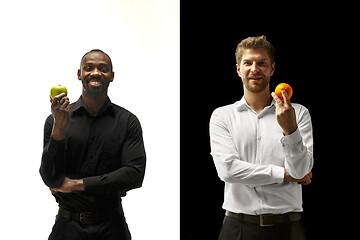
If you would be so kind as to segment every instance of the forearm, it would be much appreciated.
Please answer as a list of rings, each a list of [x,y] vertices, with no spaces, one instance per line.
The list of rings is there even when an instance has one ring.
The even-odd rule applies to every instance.
[[[254,187],[283,182],[284,178],[284,171],[283,167],[272,165],[263,165],[246,162],[236,158],[232,159],[227,159],[223,156],[216,155],[214,151],[212,151],[212,155],[214,160],[216,169],[218,173],[219,178],[223,181],[229,183],[239,183],[248,185]]]
[[[144,176],[145,166],[134,167],[132,166],[125,166],[121,168],[110,173],[99,176],[90,177],[84,178],[84,188],[86,192],[101,194],[109,194],[117,193],[124,196],[126,192],[132,189],[141,187],[143,180]]]
[[[283,149],[285,157],[285,167],[288,172],[293,178],[297,179],[301,179],[311,171],[313,164],[312,148],[312,144],[309,144],[310,146],[305,145],[302,138],[299,130],[297,130],[288,136],[285,136],[281,141],[283,145]]]
[[[52,136],[54,140],[59,141],[63,140],[64,138],[65,140],[65,129],[67,129],[60,126],[56,126],[58,125],[55,123],[53,128],[52,131],[51,136]]]
[[[85,191],[89,193],[104,194],[110,194],[119,193],[119,195],[125,195],[126,191],[136,188],[140,187],[142,183],[143,178],[143,174],[141,170],[137,168],[125,166],[111,173],[99,176],[88,177],[81,179],[70,179],[65,177],[60,187],[56,188],[51,188],[51,192],[60,192],[69,193],[75,191]]]

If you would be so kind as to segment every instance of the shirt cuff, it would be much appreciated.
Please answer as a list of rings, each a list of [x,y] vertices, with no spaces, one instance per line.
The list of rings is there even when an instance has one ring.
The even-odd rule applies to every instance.
[[[284,136],[280,140],[283,146],[287,146],[292,145],[298,143],[302,141],[302,139],[299,129],[297,128],[295,132],[291,133],[290,135]]]
[[[101,179],[100,181],[100,176],[92,176],[94,177],[89,177],[83,178],[83,180],[84,188],[85,192],[95,192],[100,183]]]
[[[284,180],[284,168],[282,167],[273,165],[272,167],[272,171],[271,182],[274,183],[282,183]]]

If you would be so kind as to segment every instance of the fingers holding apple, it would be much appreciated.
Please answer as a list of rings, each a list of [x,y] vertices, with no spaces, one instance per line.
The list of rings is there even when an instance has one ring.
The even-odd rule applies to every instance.
[[[54,97],[52,98],[50,95],[50,101],[52,105],[52,107],[61,106],[65,103],[66,105],[68,101],[69,103],[69,98],[67,97],[65,93],[60,93],[62,94],[57,95]]]
[[[68,97],[67,96],[67,91],[65,87],[60,85],[59,86],[55,86],[51,89],[50,94],[51,109],[54,119],[54,125],[52,135],[53,136],[55,140],[60,140],[64,138],[65,134],[65,129],[70,119],[70,101]]]
[[[50,99],[51,103],[51,109],[55,120],[58,120],[64,117],[68,117],[67,115],[69,114],[70,110],[70,102],[69,98],[64,94],[66,93],[62,93],[52,98],[54,99]]]
[[[59,85],[53,86],[50,91],[50,101],[52,104],[52,108],[57,108],[61,110],[66,110],[70,104],[69,98],[67,96],[67,88],[64,86],[60,84]]]

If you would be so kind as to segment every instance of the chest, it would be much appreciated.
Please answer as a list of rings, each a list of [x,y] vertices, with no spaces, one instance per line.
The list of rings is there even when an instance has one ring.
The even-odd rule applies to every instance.
[[[121,167],[121,154],[126,134],[126,127],[113,116],[92,117],[84,116],[77,116],[72,117],[66,131],[66,166],[68,173],[73,173],[74,175],[83,177],[98,174],[103,174],[114,170]]]
[[[278,124],[276,118],[275,111],[268,111],[262,114],[256,114],[250,111],[246,111],[238,114],[235,114],[229,122],[231,122],[230,133],[234,141],[234,144],[239,155],[240,159],[253,163],[260,164],[273,164],[282,166],[284,162],[284,158],[281,140],[283,136],[282,129]]]

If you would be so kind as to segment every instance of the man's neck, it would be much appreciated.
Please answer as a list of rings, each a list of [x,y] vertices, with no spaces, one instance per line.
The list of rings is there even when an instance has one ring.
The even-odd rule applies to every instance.
[[[104,104],[107,98],[107,94],[94,98],[90,97],[85,93],[83,91],[82,98],[82,99],[86,109],[91,115],[96,116],[99,112],[101,108]]]
[[[272,98],[270,92],[268,88],[264,89],[262,92],[256,93],[248,91],[244,86],[244,96],[247,103],[255,112],[259,114],[265,107],[270,105],[272,100]]]

